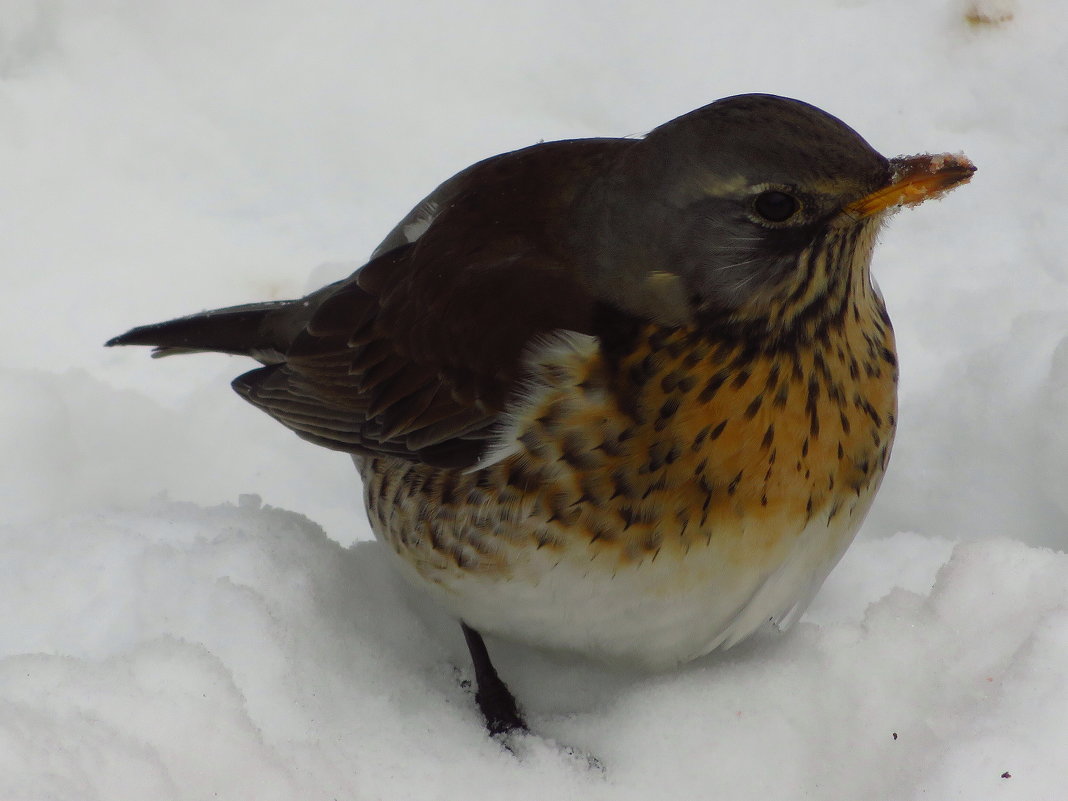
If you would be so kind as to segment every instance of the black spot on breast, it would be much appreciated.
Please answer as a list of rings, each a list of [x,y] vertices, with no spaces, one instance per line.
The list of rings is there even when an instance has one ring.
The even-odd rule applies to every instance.
[[[669,455],[671,455],[671,461],[675,461],[678,457],[678,452],[676,446],[672,442],[664,440],[659,440],[654,443],[650,449],[650,460],[638,471],[641,473],[652,473],[661,469],[668,460]]]
[[[843,406],[845,398],[844,390],[841,384],[833,380],[828,383],[827,391],[829,399],[837,406]]]
[[[401,475],[401,483],[405,488],[407,496],[411,498],[422,491],[426,480],[424,475],[420,472],[415,470],[414,466]]]
[[[634,497],[635,493],[635,489],[633,484],[627,475],[621,470],[616,470],[612,475],[612,479],[614,490],[610,500],[621,497],[626,498]]]
[[[680,393],[685,394],[691,391],[697,383],[697,378],[692,375],[688,375],[681,379],[680,379],[677,385],[677,389]]]
[[[828,367],[821,351],[815,350],[813,353],[813,362],[815,370],[823,377],[825,381],[830,382],[832,377]]]
[[[551,429],[560,423],[562,416],[562,404],[556,403],[552,403],[549,407],[543,414],[535,420],[546,429]]]
[[[508,471],[505,478],[506,484],[524,493],[530,492],[537,488],[542,482],[542,477],[540,471],[526,467],[521,460],[512,460],[509,464]]]
[[[711,425],[707,425],[701,429],[695,437],[691,446],[691,450],[696,453],[698,452],[711,431]]]
[[[582,506],[586,504],[596,502],[596,496],[588,491],[584,490],[581,495],[570,504],[571,508]]]
[[[677,388],[684,374],[681,370],[673,370],[667,374],[661,379],[660,386],[661,390],[665,393],[671,393]]]
[[[701,474],[698,478],[698,482],[699,486],[706,497],[706,506],[709,501],[714,489],[713,485],[706,475]]]
[[[589,532],[591,533],[590,543],[601,541],[608,543],[616,541],[618,537],[616,529],[604,523],[596,522],[591,525]]]
[[[377,496],[379,501],[383,501],[389,495],[390,481],[390,473],[387,471],[382,471],[378,476]],[[372,469],[376,466],[372,463]]]
[[[768,426],[768,427],[764,435],[761,446],[763,450],[769,449],[774,439],[774,422]]]
[[[658,552],[662,544],[662,535],[655,529],[651,529],[645,533],[641,539],[640,544],[643,549],[648,552]]]
[[[568,504],[568,497],[561,493],[556,493],[548,500],[549,508],[551,513],[546,522],[559,522],[565,526],[570,527],[576,521],[579,514],[579,510],[575,508],[573,504]]]
[[[740,470],[733,480],[729,483],[728,488],[728,495],[733,496],[735,493],[743,475],[744,471]]]
[[[820,386],[819,382],[815,376],[811,376],[808,383],[806,405],[806,409],[814,409],[818,401],[820,394]]]
[[[707,357],[710,347],[705,339],[701,338],[691,342],[689,351],[685,355],[682,360],[682,364],[685,369],[691,370]]]
[[[642,494],[642,500],[646,499],[651,495],[657,492],[663,491],[666,487],[667,483],[666,476],[662,473],[656,480],[650,483]]]
[[[699,394],[697,400],[702,403],[706,403],[712,399],[725,382],[728,376],[726,371],[721,370],[709,378],[702,390]]]
[[[758,394],[747,407],[744,413],[745,419],[750,420],[754,418],[761,407],[763,402],[763,394]]]
[[[664,430],[667,426],[670,420],[678,410],[680,403],[679,397],[669,397],[661,406],[658,412],[658,417],[654,424],[654,430],[659,432]]]
[[[767,379],[765,383],[765,387],[764,391],[769,394],[774,392],[778,385],[780,374],[780,365],[776,362],[769,371]]]
[[[607,438],[593,449],[600,450],[610,457],[620,457],[624,455],[626,450],[618,440],[614,440],[610,438]]]
[[[585,447],[581,437],[575,434],[565,436],[561,445],[561,459],[571,467],[579,470],[590,469],[599,462]]]
[[[657,328],[652,330],[648,337],[648,343],[653,352],[658,351],[664,348],[669,336],[669,330],[661,328]]]
[[[868,400],[864,399],[861,405],[862,409],[869,417],[877,428],[882,426],[882,418],[874,407]]]
[[[457,478],[455,472],[450,470],[439,470],[440,480],[438,488],[439,503],[444,506],[451,505],[455,499],[455,491]]]

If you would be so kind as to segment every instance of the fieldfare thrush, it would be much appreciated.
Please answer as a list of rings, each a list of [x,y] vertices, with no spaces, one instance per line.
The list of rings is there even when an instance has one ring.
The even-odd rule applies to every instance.
[[[890,320],[869,271],[876,235],[887,214],[967,182],[976,168],[961,155],[884,158],[842,121],[808,104],[766,94],[722,99],[662,125],[641,139],[599,138],[544,143],[481,161],[446,181],[411,211],[356,273],[300,299],[226,308],[133,329],[107,344],[156,346],[155,355],[211,350],[252,357],[263,365],[232,382],[239,394],[308,441],[351,454],[363,480],[370,525],[407,575],[460,619],[474,663],[478,703],[491,733],[526,729],[515,700],[492,666],[480,632],[659,670],[740,642],[770,621],[783,629],[796,621],[856,534],[886,469],[895,429],[897,362]]]

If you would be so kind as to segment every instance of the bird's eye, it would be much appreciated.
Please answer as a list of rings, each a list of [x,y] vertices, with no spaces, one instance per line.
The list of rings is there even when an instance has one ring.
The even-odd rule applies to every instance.
[[[764,219],[771,222],[784,222],[796,213],[799,207],[798,201],[792,196],[784,192],[775,190],[771,190],[760,193],[755,199],[753,209]]]

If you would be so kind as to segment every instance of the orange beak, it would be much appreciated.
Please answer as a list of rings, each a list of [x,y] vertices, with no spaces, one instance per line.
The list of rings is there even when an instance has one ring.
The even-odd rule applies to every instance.
[[[896,207],[916,205],[928,199],[935,198],[958,186],[968,182],[977,169],[964,155],[942,154],[936,155],[924,154],[891,159],[892,179],[888,185],[846,206],[844,211],[852,216],[861,218]]]

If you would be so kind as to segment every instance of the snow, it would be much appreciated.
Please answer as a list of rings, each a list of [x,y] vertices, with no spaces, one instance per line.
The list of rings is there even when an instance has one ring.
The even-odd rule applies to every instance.
[[[7,301],[0,330],[0,644],[0,799],[400,798],[1063,799],[1068,730],[1068,560],[1068,201],[1064,197],[1068,5],[1035,0],[715,3],[395,2],[0,0],[0,264]],[[366,526],[357,478],[346,457],[306,445],[242,401],[227,386],[244,365],[221,355],[148,360],[144,351],[100,347],[127,327],[209,307],[294,296],[348,273],[434,184],[476,159],[548,138],[636,134],[720,96],[765,90],[810,101],[845,119],[883,153],[964,152],[980,169],[970,186],[894,218],[876,252],[876,271],[898,332],[902,379],[900,426],[889,474],[864,529],[798,626],[663,675],[630,674],[493,640],[488,645],[539,734],[508,752],[484,735],[467,686],[471,673],[458,627],[394,575]]]

